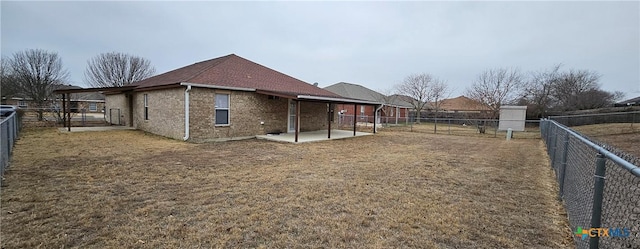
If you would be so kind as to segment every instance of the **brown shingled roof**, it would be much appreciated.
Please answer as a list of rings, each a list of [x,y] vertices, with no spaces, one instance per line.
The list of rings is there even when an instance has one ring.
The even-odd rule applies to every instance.
[[[473,111],[490,110],[489,107],[475,100],[469,98],[465,96],[457,96],[459,97],[448,99],[441,100],[440,107],[441,110],[452,111]]]
[[[238,88],[245,88],[292,95],[307,95],[327,97],[341,97],[336,94],[261,65],[243,58],[234,54],[200,62],[164,73],[135,83],[136,89],[140,89],[176,85],[183,83],[189,83]]]

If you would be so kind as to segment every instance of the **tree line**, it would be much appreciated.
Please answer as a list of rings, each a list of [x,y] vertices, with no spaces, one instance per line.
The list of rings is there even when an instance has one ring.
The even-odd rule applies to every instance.
[[[55,97],[53,91],[67,86],[69,73],[64,67],[61,58],[58,53],[39,49],[28,49],[0,59],[0,90],[2,98],[19,97],[27,99],[37,108],[39,121],[43,119],[43,108],[50,108]],[[155,74],[155,69],[147,59],[129,54],[114,52],[100,54],[88,60],[86,69],[84,73],[84,82],[88,85],[94,87],[120,87],[149,77]]]
[[[613,105],[617,101],[624,97],[624,92],[611,92],[603,90],[600,83],[601,75],[596,72],[588,70],[564,69],[560,63],[548,69],[524,73],[514,68],[498,68],[486,70],[477,75],[471,85],[464,90],[464,95],[484,105],[490,109],[492,119],[498,117],[501,105],[521,105],[528,106],[528,118],[537,118],[546,117],[550,113],[601,108]],[[428,73],[408,75],[400,83],[395,86],[395,93],[409,97],[409,102],[417,114],[428,107],[437,112],[440,108],[441,100],[448,97],[451,91],[446,82]]]

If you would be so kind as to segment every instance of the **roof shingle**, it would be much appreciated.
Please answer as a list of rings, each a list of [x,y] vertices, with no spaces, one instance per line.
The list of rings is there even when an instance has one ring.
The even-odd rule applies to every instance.
[[[243,58],[234,54],[230,54],[222,57],[200,62],[164,73],[135,83],[136,89],[164,86],[175,85],[182,83],[191,83],[225,87],[246,88],[286,94],[301,95],[307,95],[327,97],[341,97],[329,91],[328,91],[256,63]]]

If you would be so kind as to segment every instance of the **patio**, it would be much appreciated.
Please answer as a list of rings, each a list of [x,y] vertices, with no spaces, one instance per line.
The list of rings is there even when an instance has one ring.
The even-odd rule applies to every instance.
[[[328,138],[328,132],[325,130],[318,130],[320,131],[299,132],[298,143],[311,142],[322,141],[329,140],[342,139],[361,136],[372,135],[372,133],[362,132],[356,132],[354,137],[353,131],[341,130],[331,130],[331,138]],[[280,142],[284,142],[295,143],[295,133],[282,133],[278,135],[257,135],[256,138],[261,139]]]

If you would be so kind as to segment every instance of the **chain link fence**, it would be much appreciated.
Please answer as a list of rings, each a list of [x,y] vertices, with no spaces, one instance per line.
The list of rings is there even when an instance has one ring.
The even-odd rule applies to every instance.
[[[13,150],[14,143],[18,137],[20,130],[21,126],[21,122],[18,113],[14,111],[14,112],[6,117],[0,117],[0,187],[2,184],[2,180],[4,177],[4,172],[9,165],[10,157]]]
[[[633,248],[640,248],[640,176],[639,159],[613,147],[590,139],[553,120],[542,120],[540,125],[541,135],[546,145],[552,167],[556,173],[560,191],[560,197],[564,202],[571,228],[574,233],[574,240],[577,248]],[[595,230],[590,228],[606,228],[606,233],[602,230]],[[586,234],[581,233],[586,230]]]
[[[507,135],[507,131],[499,130],[500,121],[496,119],[453,118],[424,118],[416,119],[415,117],[405,118],[399,118],[397,124],[393,118],[386,122],[385,116],[375,122],[380,131],[388,130],[393,131],[413,132],[449,135],[471,136],[478,137],[494,137],[505,138]],[[525,130],[522,132],[513,132],[511,137],[516,139],[525,138],[540,138],[539,120],[525,120]],[[357,116],[356,119],[358,127],[373,127],[373,117],[361,116]],[[339,127],[344,128],[353,128],[353,116],[344,115],[339,117]]]
[[[630,112],[616,112],[606,113],[586,114],[576,115],[554,116],[550,116],[549,118],[569,127],[573,126],[577,126],[598,124],[621,123],[629,123],[631,127],[640,122],[640,111],[632,111]]]

